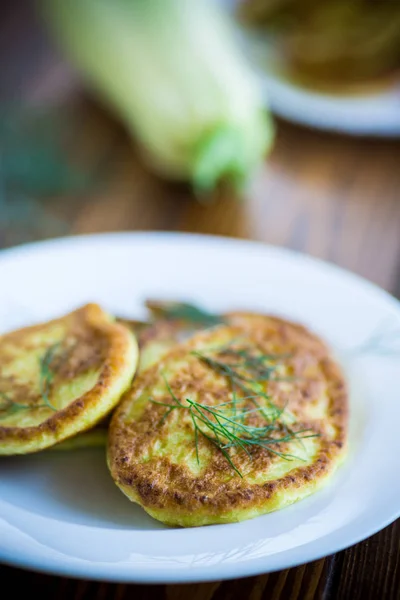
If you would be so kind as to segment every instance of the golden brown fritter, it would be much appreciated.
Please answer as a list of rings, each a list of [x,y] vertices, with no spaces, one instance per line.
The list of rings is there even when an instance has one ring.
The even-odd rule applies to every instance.
[[[138,376],[114,413],[109,430],[108,461],[112,477],[121,489],[131,500],[140,504],[152,516],[168,524],[188,526],[239,521],[281,508],[310,494],[326,483],[345,455],[348,412],[347,390],[342,373],[324,343],[303,327],[278,318],[242,313],[233,313],[225,317],[226,325],[217,326],[196,335],[171,351],[158,362]],[[233,442],[221,433],[220,423],[228,427],[229,434],[235,433],[240,442]]]
[[[154,364],[165,354],[169,351],[183,339],[189,337],[193,332],[193,325],[185,321],[172,321],[165,319],[159,319],[152,323],[145,323],[137,321],[118,319],[118,322],[130,329],[137,339],[140,351],[137,374]],[[89,447],[104,447],[106,444],[109,421],[109,417],[97,425],[92,429],[80,433],[52,447],[52,450],[67,451]]]
[[[0,337],[0,454],[19,454],[34,452],[51,446],[95,425],[116,405],[124,391],[129,387],[137,365],[138,350],[135,338],[127,328],[117,323],[96,304],[89,304],[59,319],[6,334]]]

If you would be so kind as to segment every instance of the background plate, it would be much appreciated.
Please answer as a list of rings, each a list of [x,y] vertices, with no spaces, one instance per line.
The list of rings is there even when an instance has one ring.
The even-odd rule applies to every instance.
[[[271,50],[261,36],[254,36],[239,28],[240,40],[260,79],[266,103],[275,114],[293,122],[320,129],[355,135],[386,137],[400,137],[400,81],[388,83],[385,89],[363,95],[359,94],[332,94],[319,92],[294,84],[275,68]],[[215,0],[231,13],[233,17],[239,0]]]

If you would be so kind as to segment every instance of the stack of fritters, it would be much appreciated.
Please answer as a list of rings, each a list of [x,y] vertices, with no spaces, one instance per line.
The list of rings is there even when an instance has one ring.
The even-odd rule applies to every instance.
[[[302,326],[271,316],[239,312],[218,316],[185,304],[148,302],[152,319],[147,323],[113,318],[96,305],[88,305],[60,319],[4,335],[0,339],[0,454],[23,454],[51,448],[64,449],[102,444],[107,436],[107,460],[112,478],[128,498],[142,506],[152,516],[170,525],[192,526],[239,521],[281,508],[314,492],[327,482],[345,455],[347,430],[347,393],[343,375],[324,343]],[[108,417],[117,405],[110,424]]]

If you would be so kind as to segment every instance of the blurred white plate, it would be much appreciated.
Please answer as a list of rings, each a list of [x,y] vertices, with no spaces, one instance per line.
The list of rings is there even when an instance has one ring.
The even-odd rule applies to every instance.
[[[0,461],[0,562],[69,576],[131,582],[182,582],[234,578],[283,569],[330,554],[366,538],[398,517],[400,506],[400,477],[396,477],[400,452],[398,378],[400,370],[400,345],[397,354],[392,344],[400,341],[400,305],[392,297],[361,279],[332,266],[295,253],[250,242],[213,237],[178,234],[140,233],[87,236],[35,244],[0,253],[0,331],[59,315],[89,301],[97,301],[116,314],[141,318],[146,296],[193,300],[214,311],[242,308],[277,313],[305,323],[329,341],[340,356],[350,382],[351,397],[350,450],[348,459],[326,489],[284,510],[241,523],[190,529],[167,528],[149,517],[140,507],[131,503],[112,482],[105,463],[104,450],[82,450],[69,453],[43,453],[22,457],[3,457]],[[353,350],[385,322],[386,331],[379,345],[376,339],[370,353]]]
[[[272,66],[273,62],[266,59],[268,52],[267,44],[255,36],[249,36],[240,28],[240,37],[245,52],[248,56],[260,79],[266,102],[274,113],[290,121],[316,128],[355,135],[386,137],[400,137],[400,81],[388,85],[386,89],[365,95],[344,95],[323,93],[296,85],[278,73]],[[235,8],[240,0],[215,0],[225,7],[234,16]]]

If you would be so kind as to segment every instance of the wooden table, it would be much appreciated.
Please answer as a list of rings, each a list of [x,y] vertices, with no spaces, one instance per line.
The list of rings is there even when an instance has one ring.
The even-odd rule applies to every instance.
[[[185,186],[168,184],[154,177],[141,164],[130,141],[119,126],[78,91],[75,79],[46,42],[29,6],[21,2],[10,3],[4,6],[0,29],[0,92],[20,99],[39,104],[64,94],[73,105],[80,124],[69,138],[75,156],[86,168],[97,169],[107,176],[95,191],[40,200],[37,208],[44,212],[36,219],[43,224],[42,215],[52,216],[43,231],[32,218],[28,224],[22,219],[8,219],[7,215],[0,214],[0,245],[5,246],[37,238],[57,235],[116,230],[173,230],[208,233],[254,239],[295,249],[328,260],[360,274],[395,294],[400,295],[400,142],[345,138],[307,130],[279,121],[275,149],[249,191],[246,201],[238,202],[227,195],[213,198],[207,205],[200,205]],[[20,592],[40,594],[41,600],[98,600],[151,599],[181,600],[290,599],[390,600],[400,598],[400,525],[398,521],[362,543],[337,554],[306,565],[276,573],[234,581],[195,585],[149,586],[118,585],[68,579],[32,573],[1,566],[2,589],[12,589],[14,597]]]

